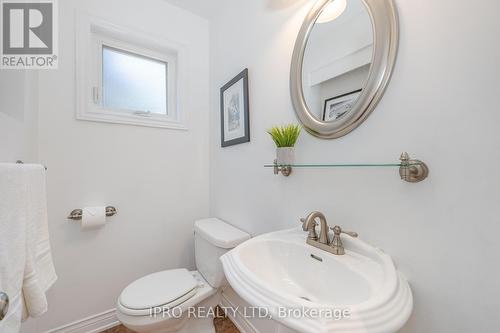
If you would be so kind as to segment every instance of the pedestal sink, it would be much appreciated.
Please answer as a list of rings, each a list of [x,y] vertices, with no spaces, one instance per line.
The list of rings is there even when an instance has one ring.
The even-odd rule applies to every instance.
[[[343,236],[346,254],[341,256],[335,255],[306,244],[307,234],[300,229],[293,229],[261,235],[245,242],[226,254],[221,259],[226,277],[233,289],[245,300],[253,306],[265,308],[272,318],[286,326],[300,332],[328,332],[385,333],[396,332],[407,322],[412,310],[412,294],[406,279],[396,270],[392,260],[387,254],[359,239]]]

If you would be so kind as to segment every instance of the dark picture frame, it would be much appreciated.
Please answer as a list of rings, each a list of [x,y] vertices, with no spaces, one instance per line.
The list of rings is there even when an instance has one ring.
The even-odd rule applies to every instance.
[[[248,80],[248,69],[246,68],[240,73],[227,83],[220,89],[220,101],[221,123],[221,146],[226,147],[251,141],[250,140],[249,105]]]
[[[353,91],[333,97],[325,100],[322,119],[324,121],[333,121],[341,118],[348,113],[352,106],[352,102],[356,102],[364,89],[358,89]],[[336,113],[336,117],[334,118],[326,114],[328,111],[330,114],[330,108],[335,107],[336,104],[341,110],[342,108],[345,110],[333,111]]]

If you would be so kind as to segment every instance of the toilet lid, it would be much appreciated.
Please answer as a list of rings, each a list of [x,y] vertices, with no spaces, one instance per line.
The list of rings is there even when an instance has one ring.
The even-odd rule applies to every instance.
[[[119,301],[121,305],[129,309],[136,310],[143,310],[161,306],[172,302],[192,292],[197,286],[197,282],[193,276],[185,269],[175,269],[154,273],[139,279],[132,283],[124,289],[120,296]]]

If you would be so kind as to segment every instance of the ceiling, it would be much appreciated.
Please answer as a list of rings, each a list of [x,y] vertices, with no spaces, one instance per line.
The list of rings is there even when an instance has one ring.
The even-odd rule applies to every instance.
[[[216,3],[220,0],[164,0],[171,4],[189,11],[193,13],[208,19],[214,16],[216,12],[217,5]]]

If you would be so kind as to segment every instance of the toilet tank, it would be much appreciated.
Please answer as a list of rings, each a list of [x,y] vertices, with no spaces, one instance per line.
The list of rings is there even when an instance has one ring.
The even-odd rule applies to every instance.
[[[224,280],[224,274],[222,265],[219,259],[222,255],[246,240],[250,239],[250,235],[228,224],[221,220],[214,218],[199,220],[195,222],[195,256],[197,269],[211,286],[215,288],[219,288]]]

